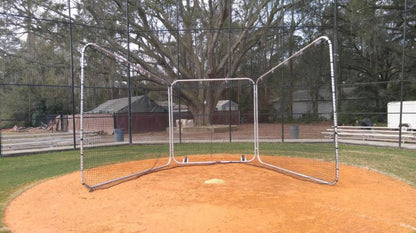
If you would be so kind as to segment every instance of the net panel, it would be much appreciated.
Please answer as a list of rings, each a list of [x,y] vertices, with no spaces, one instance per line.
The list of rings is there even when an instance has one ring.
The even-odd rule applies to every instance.
[[[254,131],[254,110],[253,106],[254,100],[254,83],[249,79],[212,79],[208,80],[181,80],[175,83],[172,87],[172,105],[173,117],[172,121],[173,127],[172,141],[174,149],[174,155],[180,159],[193,155],[204,155],[198,157],[198,161],[188,158],[189,162],[212,161],[240,161],[243,154],[246,160],[253,159],[255,154],[254,149],[255,144]],[[231,155],[228,151],[224,159],[224,147],[233,148]]]
[[[100,47],[91,46],[84,50],[84,81],[82,90],[83,96],[82,127],[81,124],[81,117],[77,119],[78,130],[82,129],[82,146],[81,150],[82,174],[82,183],[91,188],[109,184],[113,182],[136,176],[150,170],[158,168],[167,164],[169,160],[169,143],[167,130],[169,123],[166,88],[144,81],[138,72],[131,70],[131,125],[132,145],[129,144],[129,117],[128,113],[129,103],[128,92],[127,63],[123,60],[118,59],[116,55],[110,51]],[[151,146],[148,144],[157,144]]]
[[[274,159],[269,161],[267,157],[261,157],[262,161],[291,174],[309,177],[326,182],[334,182],[337,178],[337,153],[334,149],[334,120],[333,95],[330,53],[330,45],[326,39],[321,38],[299,50],[288,55],[288,59],[276,67],[275,71],[258,79],[258,105],[259,127],[258,131],[260,155],[282,156],[281,160]],[[285,152],[285,148],[297,147],[296,154],[289,154]],[[287,156],[296,157],[289,160],[283,158]],[[275,144],[285,142],[284,146]]]

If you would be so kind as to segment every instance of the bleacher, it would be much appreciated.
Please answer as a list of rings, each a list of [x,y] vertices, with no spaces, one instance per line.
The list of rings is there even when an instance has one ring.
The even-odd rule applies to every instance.
[[[2,152],[5,154],[20,152],[31,150],[53,149],[58,149],[73,148],[74,139],[73,137],[73,133],[30,133],[26,134],[22,133],[23,134],[2,134]],[[100,139],[102,136],[96,133],[84,133],[84,142],[88,144],[88,141]],[[80,135],[76,134],[76,142],[79,143],[79,136]]]
[[[402,128],[401,135],[400,134],[399,128],[378,127],[374,126],[338,126],[337,131],[339,140],[364,141],[394,142],[398,142],[401,136],[401,143],[416,143],[416,131],[410,130],[404,127]],[[324,132],[321,133],[327,138],[333,138],[334,132],[334,128],[329,128]]]

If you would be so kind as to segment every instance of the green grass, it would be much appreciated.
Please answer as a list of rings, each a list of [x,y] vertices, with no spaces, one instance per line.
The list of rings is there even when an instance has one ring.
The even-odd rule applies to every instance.
[[[0,219],[3,220],[4,208],[8,201],[18,192],[31,184],[38,182],[45,179],[65,174],[79,170],[79,151],[66,151],[41,154],[36,154],[28,156],[8,157],[0,158]],[[416,152],[409,150],[403,150],[387,148],[347,145],[341,145],[340,150],[340,162],[347,164],[371,168],[400,179],[404,180],[415,187],[416,185]],[[136,146],[120,146],[90,149],[100,155],[95,158],[95,166],[134,160],[152,158],[160,156],[167,156],[168,145],[138,145]],[[332,144],[283,143],[261,143],[260,148],[261,154],[268,155],[280,155],[322,159],[329,160],[333,157],[334,150]],[[175,151],[177,155],[210,153],[214,151],[219,151],[223,153],[246,153],[248,154],[253,152],[253,145],[246,143],[226,143],[222,144],[184,144],[175,146]],[[3,223],[0,221],[0,232],[5,232]]]

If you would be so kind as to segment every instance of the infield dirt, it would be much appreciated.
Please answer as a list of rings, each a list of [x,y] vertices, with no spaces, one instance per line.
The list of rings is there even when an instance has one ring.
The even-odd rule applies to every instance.
[[[340,181],[334,186],[323,185],[302,180],[255,166],[240,164],[218,164],[220,165],[178,167],[153,173],[104,189],[90,192],[80,184],[79,172],[48,180],[24,192],[13,200],[6,209],[4,221],[12,233],[28,232],[159,232],[304,232],[416,232],[416,189],[405,183],[374,171],[345,165],[340,165]],[[127,169],[137,163],[153,163],[152,159],[116,165]],[[225,181],[217,183],[204,183],[212,179],[219,179]]]

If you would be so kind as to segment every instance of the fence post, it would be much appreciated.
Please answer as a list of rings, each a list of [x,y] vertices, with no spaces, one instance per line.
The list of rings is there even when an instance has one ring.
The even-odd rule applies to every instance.
[[[130,64],[130,28],[129,9],[129,2],[130,1],[126,0],[126,27],[127,47],[127,62],[128,60],[127,69],[128,89],[128,125],[129,143],[131,146],[132,142],[132,112],[131,95],[132,97],[131,88],[131,76],[130,71],[131,73]]]
[[[2,156],[2,121],[0,118],[0,159]]]
[[[70,52],[70,64],[71,86],[72,106],[72,123],[73,129],[72,127],[73,133],[73,150],[77,149],[76,146],[76,131],[75,112],[75,86],[74,75],[74,71],[73,64],[74,66],[73,57],[73,40],[71,11],[71,7],[70,0],[68,0],[67,3],[68,7],[69,25],[69,32]],[[61,119],[62,121],[62,116]]]
[[[406,37],[406,32],[407,12],[407,0],[405,0],[404,5],[404,17],[403,30],[402,49],[402,54],[401,69],[400,88],[400,108],[399,127],[399,140],[398,144],[399,148],[402,148],[402,142],[401,144],[402,135],[402,131],[403,103],[403,88],[405,64],[405,57]]]

